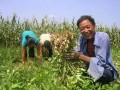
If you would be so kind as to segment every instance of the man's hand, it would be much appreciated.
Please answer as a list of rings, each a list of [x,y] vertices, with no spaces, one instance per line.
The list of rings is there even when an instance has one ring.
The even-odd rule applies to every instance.
[[[23,64],[25,64],[25,61],[22,61]]]
[[[37,58],[40,64],[42,64],[42,56],[38,56]]]
[[[27,58],[25,57],[23,57],[22,62],[24,65],[27,61]]]
[[[63,57],[68,60],[75,60],[79,59],[79,57],[81,53],[79,52],[71,51],[73,52],[69,52],[65,53]]]

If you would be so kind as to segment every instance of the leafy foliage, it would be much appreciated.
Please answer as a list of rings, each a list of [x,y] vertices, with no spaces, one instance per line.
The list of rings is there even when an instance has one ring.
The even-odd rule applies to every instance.
[[[5,19],[1,16],[0,17],[0,42],[1,40],[0,51],[0,90],[119,90],[120,86],[120,78],[116,81],[114,81],[109,84],[103,85],[98,84],[100,83],[95,83],[91,76],[87,75],[85,67],[83,62],[79,60],[69,61],[65,60],[62,56],[63,52],[65,52],[71,50],[75,45],[76,44],[79,33],[79,31],[76,26],[74,20],[73,20],[71,24],[65,21],[63,23],[49,22],[47,21],[46,16],[42,21],[42,23],[38,23],[37,19],[33,19],[32,23],[28,20],[23,21],[25,22],[20,23],[20,21],[18,20],[16,15],[14,15],[12,19],[13,20]],[[28,61],[25,65],[22,64],[21,55],[20,38],[21,32],[26,28],[30,28],[37,34],[38,38],[40,34],[46,32],[52,32],[55,36],[52,38],[56,41],[53,42],[54,47],[56,46],[58,48],[54,48],[54,53],[53,57],[52,58],[44,59],[43,57],[43,64],[40,65],[36,59],[36,58],[32,60],[30,58]],[[120,29],[114,26],[112,29],[105,27],[99,26],[95,29],[99,31],[103,31],[107,32],[110,36],[112,48],[112,54],[116,68],[120,71],[120,54],[119,56],[120,50],[118,49],[120,46]],[[55,39],[60,39],[58,40]]]

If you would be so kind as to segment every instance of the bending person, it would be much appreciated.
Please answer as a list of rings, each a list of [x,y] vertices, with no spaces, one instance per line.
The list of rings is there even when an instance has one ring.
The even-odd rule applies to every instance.
[[[40,63],[42,62],[40,54],[40,45],[39,40],[34,33],[35,32],[33,32],[29,30],[28,31],[24,31],[22,34],[22,61],[24,64],[27,60],[27,45],[29,48],[29,56],[30,58],[34,58],[35,56],[35,52],[34,48],[36,45],[37,53],[38,57],[37,57]]]
[[[45,33],[47,34],[41,34],[40,38],[39,36],[40,42],[40,47],[41,47],[40,51],[43,57],[43,53],[46,53],[44,51],[46,50],[43,50],[43,46],[44,47],[48,50],[48,57],[52,57],[53,53],[52,48],[52,44],[51,39],[52,35],[49,33]]]

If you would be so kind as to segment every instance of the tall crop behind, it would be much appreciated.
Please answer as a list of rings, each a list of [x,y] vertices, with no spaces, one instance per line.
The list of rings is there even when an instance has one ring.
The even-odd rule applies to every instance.
[[[12,46],[19,46],[20,44],[20,37],[22,32],[27,28],[29,28],[35,32],[38,37],[43,33],[48,32],[54,33],[55,32],[60,33],[64,33],[65,30],[69,30],[74,33],[74,40],[76,41],[78,37],[79,33],[79,31],[76,25],[76,23],[73,18],[72,23],[70,23],[65,20],[61,23],[60,23],[53,21],[49,21],[48,22],[47,17],[43,18],[41,23],[40,24],[36,18],[35,18],[31,21],[27,20],[27,19],[22,22],[21,23],[19,19],[18,19],[16,15],[14,15],[11,19],[7,18],[8,19],[3,18],[2,14],[0,17],[0,41],[2,46],[6,46],[6,47],[10,46],[14,47]],[[118,27],[114,26],[110,28],[106,27],[105,27],[98,25],[96,29],[96,31],[103,31],[108,33],[110,37],[112,47],[116,47],[119,48],[120,46],[120,29]]]

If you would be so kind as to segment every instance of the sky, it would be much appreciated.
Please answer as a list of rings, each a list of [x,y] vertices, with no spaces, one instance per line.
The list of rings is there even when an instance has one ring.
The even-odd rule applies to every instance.
[[[96,24],[104,26],[111,27],[114,25],[118,27],[120,27],[120,0],[0,0],[0,13],[4,18],[11,17],[15,14],[16,14],[19,19],[20,17],[20,21],[21,20],[27,19],[32,20],[34,16],[37,20],[41,22],[43,17],[47,16],[49,20],[54,18],[57,22],[64,20],[64,18],[69,22],[70,22],[74,19],[73,18],[75,19],[75,23],[80,17],[80,16],[85,15],[91,15],[95,20]]]

